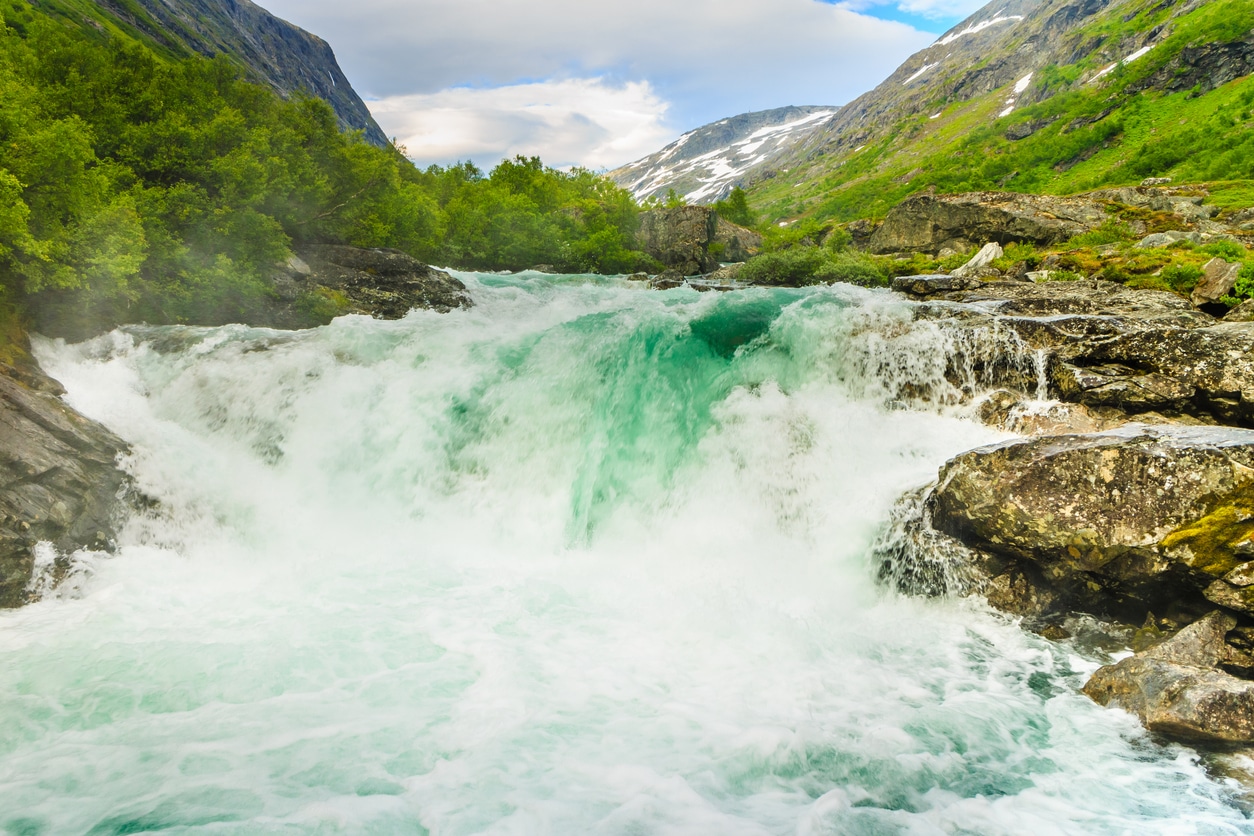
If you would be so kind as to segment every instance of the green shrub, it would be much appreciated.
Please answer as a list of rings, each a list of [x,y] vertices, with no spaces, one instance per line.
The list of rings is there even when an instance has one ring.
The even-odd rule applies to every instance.
[[[823,242],[823,246],[832,253],[841,253],[849,249],[852,244],[853,239],[851,234],[845,227],[834,227],[827,235]]]
[[[1135,239],[1135,235],[1129,225],[1112,217],[1092,231],[1075,236],[1068,242],[1071,247],[1092,247],[1124,243],[1130,243]]]
[[[812,246],[797,246],[789,249],[761,254],[746,262],[738,275],[739,280],[755,284],[786,286],[802,286],[815,283],[815,273],[828,262],[824,251]]]
[[[1234,306],[1247,299],[1254,298],[1254,261],[1250,261],[1243,264],[1231,294],[1220,299],[1230,307]]]
[[[1161,275],[1162,280],[1172,289],[1178,292],[1188,292],[1192,290],[1203,275],[1201,268],[1190,264],[1170,264],[1163,268]]]
[[[1223,258],[1229,261],[1241,261],[1248,257],[1248,251],[1244,246],[1234,241],[1220,240],[1203,245],[1198,249],[1202,252],[1215,257]]]
[[[856,284],[866,287],[887,286],[889,274],[879,265],[874,257],[862,253],[848,251],[835,254],[814,273],[814,281],[826,283],[837,282]]]

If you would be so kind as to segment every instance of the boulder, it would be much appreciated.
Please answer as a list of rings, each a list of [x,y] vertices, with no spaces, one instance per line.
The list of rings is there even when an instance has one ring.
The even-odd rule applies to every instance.
[[[81,548],[111,549],[115,535],[115,517],[127,479],[116,463],[128,446],[103,426],[78,414],[57,397],[62,387],[33,367],[17,369],[0,363],[0,436],[3,440],[3,453],[0,457],[0,607],[19,607],[37,595],[35,585],[59,582],[69,565],[64,555]],[[36,547],[43,542],[60,551],[51,565],[38,567],[49,576],[36,578]]]
[[[1148,610],[1177,613],[1187,622],[1223,597],[1212,588],[1218,579],[1240,584],[1244,576],[1231,574],[1252,559],[1254,528],[1254,431],[1218,427],[1130,425],[1106,432],[1027,439],[975,450],[954,458],[943,467],[926,505],[931,527],[957,540],[974,553],[979,570],[995,587],[1026,586],[1030,594],[997,598],[994,603],[1008,610],[1039,616],[1074,610],[1109,614],[1139,622]]]
[[[1118,335],[1109,340],[1089,343],[1076,348],[1068,360],[1078,366],[1094,366],[1114,364],[1130,368],[1138,375],[1152,374],[1172,379],[1195,390],[1192,398],[1179,404],[1179,408],[1192,414],[1207,416],[1220,423],[1237,426],[1254,426],[1254,322],[1221,322],[1205,327],[1151,327]]]
[[[924,297],[961,290],[970,290],[980,287],[983,283],[978,280],[955,275],[941,274],[927,274],[897,277],[892,280],[891,286],[894,291],[905,293],[918,297]]]
[[[1137,715],[1149,730],[1184,740],[1233,744],[1254,744],[1254,682],[1237,678],[1219,669],[1232,660],[1235,651],[1226,641],[1226,635],[1236,627],[1237,619],[1216,610],[1185,628],[1162,644],[1098,670],[1084,687],[1084,692],[1099,704],[1106,705],[1114,703]]]
[[[991,269],[992,262],[1004,256],[1004,250],[1000,245],[994,242],[983,246],[978,253],[965,264],[953,272],[953,275],[960,277],[981,277],[990,271],[996,273],[997,271]]]
[[[637,240],[643,250],[670,270],[675,270],[686,276],[708,273],[718,269],[722,261],[744,261],[761,247],[761,236],[754,232],[721,219],[710,206],[681,206],[651,210],[642,214]]]
[[[1223,317],[1223,322],[1247,322],[1254,321],[1254,299],[1245,299],[1226,313]]]
[[[1135,245],[1139,248],[1156,248],[1169,246],[1180,241],[1188,241],[1195,244],[1199,244],[1203,241],[1201,234],[1196,232],[1173,231],[1154,233],[1146,236]]]
[[[402,251],[382,248],[368,249],[337,245],[315,245],[304,250],[301,255],[311,268],[305,283],[342,293],[347,305],[346,313],[361,313],[384,319],[399,319],[415,308],[433,309],[442,312],[472,306],[464,284],[447,273],[420,262]]]
[[[1231,264],[1221,258],[1215,257],[1203,266],[1203,275],[1192,292],[1190,299],[1194,305],[1200,307],[1219,304],[1222,297],[1230,295],[1235,287],[1242,265],[1238,263]]]
[[[1109,218],[1103,201],[1088,197],[1062,197],[994,192],[979,192],[953,195],[918,194],[904,200],[890,211],[882,224],[867,238],[866,247],[873,253],[923,252],[935,254],[946,248],[962,251],[991,242],[1002,244],[1021,242],[1043,245],[1053,245],[1098,227]]]

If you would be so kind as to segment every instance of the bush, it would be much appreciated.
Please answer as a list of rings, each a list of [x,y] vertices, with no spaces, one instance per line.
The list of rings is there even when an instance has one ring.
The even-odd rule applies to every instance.
[[[813,281],[825,283],[838,282],[855,284],[867,287],[887,286],[888,282],[888,275],[872,256],[857,252],[845,251],[834,255],[815,272]]]
[[[1234,241],[1219,240],[1203,245],[1198,250],[1208,255],[1223,258],[1229,261],[1240,261],[1248,257],[1248,251],[1244,246]]]
[[[738,275],[739,280],[754,284],[797,287],[821,283],[841,282],[870,287],[887,285],[889,273],[874,256],[852,251],[833,253],[817,246],[798,246],[791,249],[759,255],[745,264]]]
[[[1073,237],[1068,244],[1075,247],[1092,247],[1131,242],[1136,238],[1129,225],[1111,217],[1095,230]]]
[[[739,280],[755,284],[798,287],[815,283],[815,273],[828,262],[826,254],[815,246],[798,246],[790,249],[760,254],[747,262],[738,274]]]
[[[1199,267],[1189,264],[1170,264],[1162,269],[1161,278],[1170,288],[1178,292],[1188,292],[1192,290],[1203,275],[1203,271]]]

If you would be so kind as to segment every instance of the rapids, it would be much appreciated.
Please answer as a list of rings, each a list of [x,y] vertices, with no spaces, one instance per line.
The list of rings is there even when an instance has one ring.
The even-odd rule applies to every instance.
[[[1031,634],[972,600],[903,598],[877,585],[868,550],[901,492],[928,481],[952,454],[1004,437],[964,416],[960,391],[944,377],[948,358],[1015,347],[962,345],[935,323],[913,323],[906,301],[851,287],[699,294],[687,289],[653,293],[611,278],[462,274],[478,305],[445,315],[418,311],[395,323],[348,316],[315,331],[129,327],[80,345],[40,341],[39,361],[69,389],[68,401],[134,444],[125,466],[152,503],[127,521],[116,555],[76,553],[74,576],[35,605],[0,615],[0,828],[12,833],[855,834],[1251,833],[1234,782],[1209,775],[1192,749],[1154,742],[1128,714],[1096,707],[1077,688],[1102,660]]]

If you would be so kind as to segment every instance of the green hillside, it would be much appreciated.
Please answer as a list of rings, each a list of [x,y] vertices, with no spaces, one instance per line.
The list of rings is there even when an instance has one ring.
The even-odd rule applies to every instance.
[[[1188,4],[1155,0],[1112,2],[1057,39],[1054,50],[1068,59],[1033,68],[1029,87],[1018,96],[1021,106],[1000,117],[1013,93],[1014,79],[978,96],[960,97],[968,82],[999,60],[1039,47],[1011,35],[998,44],[996,51],[932,84],[933,98],[898,110],[864,137],[851,140],[852,129],[839,128],[826,144],[783,166],[788,172],[750,186],[750,201],[771,222],[807,217],[842,221],[882,216],[905,196],[931,188],[944,192],[995,190],[1065,194],[1111,185],[1133,184],[1150,175],[1211,184],[1217,202],[1254,203],[1254,131],[1254,79],[1248,73],[1254,50],[1254,5],[1245,0],[1219,0]],[[902,82],[895,76],[870,96],[895,95]],[[1149,39],[1149,51],[1126,63],[1110,57],[1136,55],[1135,46]],[[1095,81],[1093,77],[1113,63],[1115,68]],[[1058,4],[1043,4],[1043,11],[1054,11]]]
[[[286,99],[245,79],[243,68],[228,58],[176,57],[155,51],[122,26],[91,31],[22,0],[0,0],[0,343],[0,361],[11,355],[22,322],[51,335],[84,336],[123,322],[214,324],[246,320],[272,294],[275,269],[303,246],[318,243],[397,248],[427,262],[464,267],[523,269],[542,262],[570,270],[621,271],[648,261],[633,245],[639,209],[627,193],[588,171],[554,172],[535,158],[506,161],[487,174],[468,164],[418,171],[397,148],[371,146],[357,133],[341,133],[332,109],[322,100],[299,96]],[[337,312],[322,298],[308,301],[311,325]],[[77,0],[60,0],[64,10]]]

